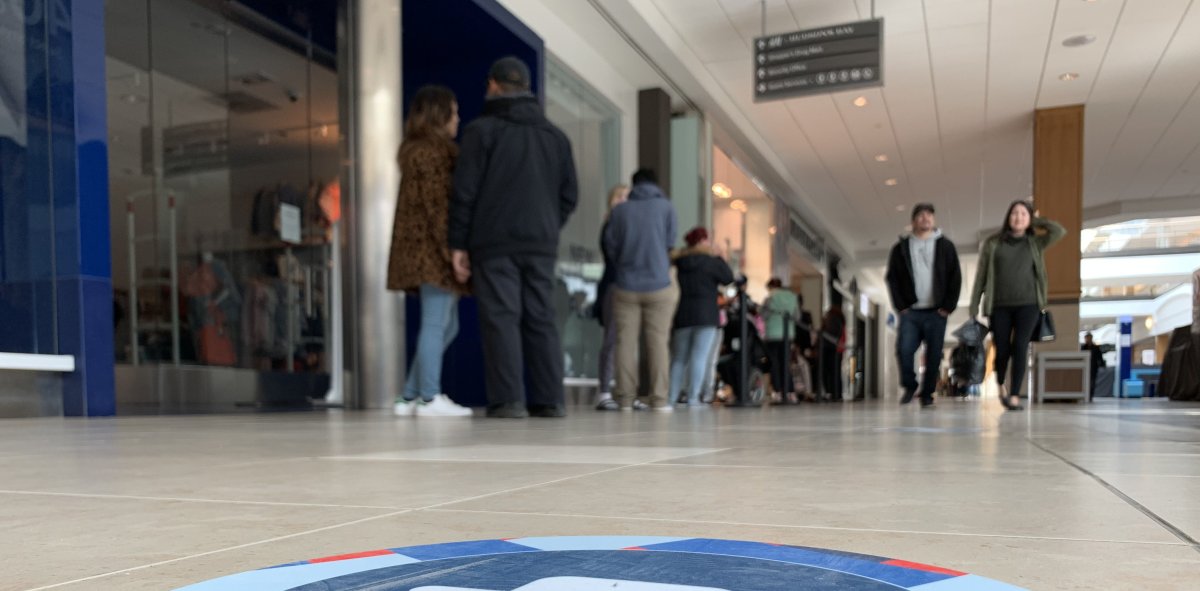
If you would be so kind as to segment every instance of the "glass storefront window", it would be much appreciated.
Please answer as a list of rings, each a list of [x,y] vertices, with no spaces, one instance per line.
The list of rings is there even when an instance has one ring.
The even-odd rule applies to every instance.
[[[603,273],[603,261],[599,247],[600,231],[607,214],[607,194],[612,187],[620,183],[620,126],[619,111],[553,58],[546,58],[546,110],[548,118],[565,132],[572,144],[579,184],[579,205],[562,234],[558,265],[558,289],[556,295],[559,327],[564,351],[565,376],[569,378],[597,378],[599,350],[603,339],[602,329],[592,315],[597,286]]]
[[[331,53],[286,30],[268,36],[259,32],[272,26],[246,20],[247,9],[189,0],[109,0],[106,9],[113,276],[118,362],[239,367],[264,371],[325,372],[329,311],[329,196],[340,166],[337,63]]]

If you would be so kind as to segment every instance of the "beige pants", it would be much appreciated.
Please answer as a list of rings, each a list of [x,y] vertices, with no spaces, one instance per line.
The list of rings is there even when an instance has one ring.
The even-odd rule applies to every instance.
[[[668,400],[670,356],[669,344],[673,320],[679,298],[679,288],[673,283],[670,287],[654,292],[640,293],[614,289],[613,312],[617,328],[616,357],[617,381],[614,398],[623,407],[631,407],[639,389],[638,376],[646,375],[650,383],[648,388],[640,388],[646,395],[644,402],[653,407],[668,406],[672,402]],[[639,345],[647,371],[643,374],[639,370]]]

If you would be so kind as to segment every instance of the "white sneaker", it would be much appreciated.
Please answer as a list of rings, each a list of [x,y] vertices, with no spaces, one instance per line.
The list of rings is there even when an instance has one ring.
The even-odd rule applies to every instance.
[[[414,401],[400,400],[395,403],[394,408],[394,414],[397,416],[409,417],[414,415],[418,404]]]
[[[663,405],[665,406],[652,407],[652,411],[660,413],[671,413],[675,411],[675,407],[668,405]]]
[[[470,408],[464,407],[453,402],[449,397],[444,394],[440,394],[429,402],[422,402],[418,404],[415,413],[419,417],[468,417],[473,416],[473,412]]]

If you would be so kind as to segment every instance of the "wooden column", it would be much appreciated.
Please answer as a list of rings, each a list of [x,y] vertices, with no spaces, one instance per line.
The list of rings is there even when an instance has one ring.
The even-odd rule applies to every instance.
[[[1078,350],[1079,304],[1081,293],[1080,265],[1081,257],[1079,243],[1083,219],[1084,105],[1076,105],[1049,109],[1040,109],[1035,112],[1034,159],[1033,166],[1034,202],[1041,216],[1058,222],[1067,229],[1067,237],[1046,251],[1045,257],[1048,279],[1048,303],[1055,320],[1058,337],[1055,342],[1038,345],[1041,350]]]
[[[671,193],[671,110],[670,96],[659,87],[639,90],[638,129],[638,168],[648,168],[654,170],[658,177],[660,186],[669,197]]]

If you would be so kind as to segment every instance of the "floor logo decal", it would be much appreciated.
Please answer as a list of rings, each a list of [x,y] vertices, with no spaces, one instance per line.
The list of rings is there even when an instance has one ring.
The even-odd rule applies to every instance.
[[[609,591],[868,591],[901,589],[925,591],[1023,591],[1018,587],[944,568],[904,561],[814,548],[715,539],[625,536],[621,537],[546,537],[462,542],[371,551],[296,562],[229,576],[185,587],[178,591],[225,591],[253,589],[257,591]]]

